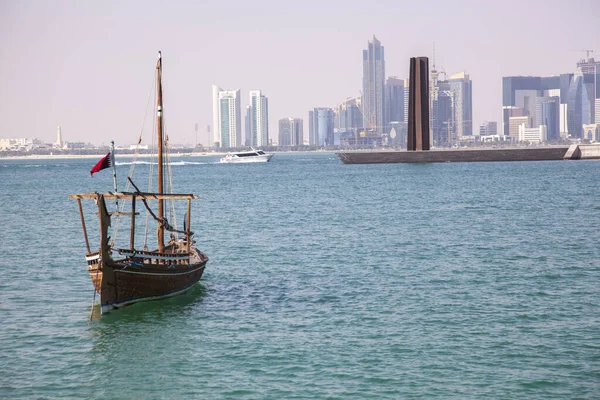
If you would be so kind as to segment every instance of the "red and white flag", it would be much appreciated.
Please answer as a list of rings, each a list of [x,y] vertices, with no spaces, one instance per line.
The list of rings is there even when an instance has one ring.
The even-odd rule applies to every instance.
[[[110,152],[105,156],[91,169],[90,173],[91,177],[95,173],[107,168],[111,167],[111,154]]]

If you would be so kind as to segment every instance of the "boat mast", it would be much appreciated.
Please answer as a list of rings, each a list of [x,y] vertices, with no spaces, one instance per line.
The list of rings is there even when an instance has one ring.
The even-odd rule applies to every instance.
[[[116,163],[115,165],[115,150],[114,141],[115,140],[111,141],[111,162],[113,173],[114,192],[116,193],[118,191],[117,188]],[[119,199],[115,198],[116,212],[118,213],[119,211],[119,207],[118,200]]]
[[[158,147],[157,151],[158,165],[158,175],[157,190],[158,194],[163,194],[163,126],[162,113],[163,109],[162,94],[162,61],[161,52],[159,51],[156,69],[157,69],[157,121],[158,141],[157,145]],[[157,241],[158,239],[158,248],[159,252],[164,252],[164,230],[162,222],[164,217],[164,204],[161,198],[158,202],[158,220],[159,218]]]

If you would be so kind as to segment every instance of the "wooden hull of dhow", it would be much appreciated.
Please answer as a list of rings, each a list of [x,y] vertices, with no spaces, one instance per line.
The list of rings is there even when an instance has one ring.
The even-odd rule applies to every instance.
[[[201,279],[208,259],[204,254],[197,252],[201,255],[200,262],[195,263],[174,265],[164,264],[153,264],[137,263],[130,260],[122,260],[118,261],[108,260],[99,268],[88,268],[94,286],[100,295],[101,309],[103,314],[115,309],[121,308],[139,302],[163,299],[185,293]]]

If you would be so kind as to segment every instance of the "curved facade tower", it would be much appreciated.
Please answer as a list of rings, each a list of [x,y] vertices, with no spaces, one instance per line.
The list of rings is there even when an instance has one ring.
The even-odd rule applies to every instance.
[[[379,40],[373,35],[373,41],[368,43],[368,48],[363,51],[363,86],[362,97],[363,127],[367,130],[374,131],[380,134],[384,133],[385,87],[385,72],[384,49]]]

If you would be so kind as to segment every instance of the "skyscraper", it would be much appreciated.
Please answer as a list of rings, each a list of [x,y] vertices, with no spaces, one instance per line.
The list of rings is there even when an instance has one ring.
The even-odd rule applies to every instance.
[[[571,74],[563,74],[559,76],[542,77],[524,76],[502,77],[502,86],[503,106],[518,106],[517,101],[519,91],[535,91],[536,95],[543,96],[545,91],[555,89],[559,89],[561,94],[561,102],[563,102],[563,96],[565,96],[568,90]],[[531,97],[533,92],[529,92],[529,95],[521,93],[521,101],[524,101],[522,96],[527,96]],[[535,103],[535,99],[531,100]]]
[[[512,117],[521,117],[525,115],[523,109],[519,107],[513,106],[503,106],[502,109],[503,113],[502,128],[502,132],[505,137],[510,136],[509,127],[509,119]]]
[[[433,144],[439,147],[445,147],[452,144],[454,134],[453,97],[453,93],[449,84],[447,81],[436,80],[432,80],[432,85],[430,89],[430,115]]]
[[[517,106],[515,100],[515,92],[518,90],[531,90],[540,91],[541,82],[540,84],[541,78],[539,77],[523,76],[516,76],[512,77],[502,77],[502,106],[506,107],[509,106]]]
[[[410,84],[410,80],[408,79],[404,79],[404,113],[403,120],[406,124],[408,121],[408,106],[409,102]]]
[[[385,85],[385,132],[390,134],[392,126],[392,122],[404,122],[404,79],[400,79],[394,76],[387,78]]]
[[[309,112],[309,144],[312,146],[322,147],[323,146],[334,145],[334,116],[333,109],[329,108],[315,108],[314,110]]]
[[[600,63],[595,65],[595,96],[594,107],[595,111],[594,118],[594,123],[599,124],[600,124]]]
[[[596,99],[600,98],[600,61],[595,61],[594,58],[588,58],[585,60],[580,60],[577,64],[577,68],[580,69],[583,75],[583,86],[587,92],[587,96],[589,103],[589,123],[600,122],[600,121],[595,121],[595,113],[596,115],[595,107]]]
[[[268,99],[258,90],[249,92],[250,102],[250,116],[251,140],[253,146],[269,146],[268,114]]]
[[[212,87],[213,112],[213,141],[212,145],[216,147],[220,147],[220,137],[219,124],[220,126],[219,119],[220,121],[219,114],[220,116],[219,109],[219,93],[222,89],[217,86],[213,84]]]
[[[542,103],[547,102],[549,97],[558,97],[558,103],[557,109],[558,117],[558,128],[559,138],[563,133],[567,135],[567,114],[571,115],[572,120],[575,110],[571,109],[567,113],[567,106],[570,89],[573,79],[574,74],[562,74],[558,76],[542,77],[523,76],[507,77],[502,78],[503,90],[503,132],[506,137],[509,132],[508,119],[512,116],[519,116],[510,111],[512,106],[522,110],[524,116],[530,117],[531,124],[535,127],[542,120],[542,116],[538,115],[542,110]],[[555,128],[548,125],[548,140],[553,140],[558,139]],[[555,107],[551,105],[546,105],[546,111],[548,112]],[[575,128],[575,124],[571,124],[571,129]],[[575,103],[572,96],[571,103]]]
[[[284,118],[279,120],[279,146],[294,146],[303,145],[303,120],[299,118]]]
[[[386,132],[389,133],[392,122],[404,122],[404,110],[405,106],[404,99],[404,79],[400,79],[396,77],[390,77],[386,79],[385,92],[386,93],[385,100],[385,118]]]
[[[536,115],[536,105],[538,97],[541,91],[537,90],[514,90],[515,100],[515,105],[520,108],[524,110],[524,115],[529,116],[534,126],[537,120]]]
[[[559,79],[559,88],[558,88],[560,92],[560,104],[566,104],[567,102],[568,88],[569,90],[570,83],[573,78],[574,73],[566,73],[564,74],[560,74]]]
[[[560,139],[560,99],[557,95],[552,97],[538,97],[536,101],[536,118],[532,126],[536,128],[542,125],[545,125],[547,129],[547,141],[556,141]]]
[[[433,70],[431,75],[430,98],[430,113],[431,132],[434,145],[442,147],[451,145],[464,136],[472,136],[473,132],[472,121],[472,83],[468,74],[461,72],[453,75],[444,80],[439,80],[437,71]]]
[[[213,118],[214,134],[213,138],[215,145],[226,148],[243,146],[242,138],[241,121],[240,96],[240,90],[223,90],[213,84]]]
[[[464,72],[460,72],[449,77],[448,82],[453,93],[454,108],[453,112],[454,118],[454,124],[456,132],[456,136],[459,138],[465,136],[472,136],[472,123],[472,82],[469,77],[469,75]]]
[[[244,140],[244,145],[247,146],[252,146],[252,108],[249,104],[246,107],[245,121]]]
[[[360,98],[349,98],[336,108],[334,111],[335,118],[334,123],[334,128],[339,130],[340,132],[359,131],[362,127],[363,120],[360,108],[361,107]]]
[[[363,76],[362,107],[364,121],[363,127],[368,130],[372,130],[380,134],[384,133],[385,87],[385,72],[384,49],[379,40],[373,35],[373,41],[368,43],[367,49],[363,50]]]
[[[577,138],[583,138],[583,125],[591,123],[590,116],[590,101],[588,95],[588,91],[584,82],[585,77],[581,69],[579,67],[570,83],[567,100],[567,119],[568,133]]]

